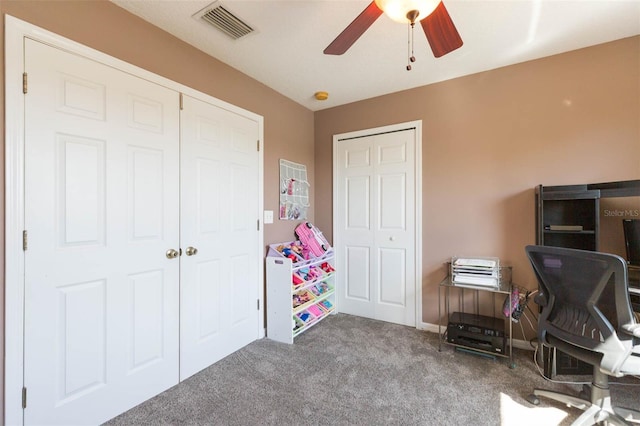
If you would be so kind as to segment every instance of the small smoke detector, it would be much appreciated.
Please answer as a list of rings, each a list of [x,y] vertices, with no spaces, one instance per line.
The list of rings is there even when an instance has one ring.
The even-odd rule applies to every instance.
[[[225,8],[220,1],[215,1],[192,16],[198,20],[203,20],[216,28],[235,40],[236,40],[254,31],[254,29],[249,25]]]

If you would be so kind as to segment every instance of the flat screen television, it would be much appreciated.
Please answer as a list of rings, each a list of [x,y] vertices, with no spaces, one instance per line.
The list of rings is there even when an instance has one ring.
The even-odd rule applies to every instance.
[[[626,248],[627,260],[630,265],[640,266],[640,219],[623,219],[623,228]]]

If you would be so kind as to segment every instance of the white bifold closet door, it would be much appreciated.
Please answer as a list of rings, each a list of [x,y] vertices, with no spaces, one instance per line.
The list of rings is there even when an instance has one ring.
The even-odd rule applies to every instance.
[[[179,333],[179,259],[167,259],[165,251],[179,247],[179,94],[93,61],[26,39],[26,68],[29,80],[25,117],[25,223],[28,234],[28,248],[25,253],[25,319],[24,380],[29,402],[24,412],[25,424],[97,424],[178,383]]]
[[[184,95],[181,115],[181,244],[183,251],[181,262],[181,312],[180,337],[181,346],[180,375],[183,380],[256,339],[259,320],[257,292],[259,263],[255,261],[259,238],[258,224],[255,212],[259,210],[258,177],[257,123],[230,111]]]
[[[415,327],[416,279],[415,155],[416,133],[415,127],[399,131],[393,131],[340,139],[334,143],[335,168],[334,175],[336,182],[334,236],[336,249],[337,281],[340,287],[337,293],[337,308],[341,312]]]

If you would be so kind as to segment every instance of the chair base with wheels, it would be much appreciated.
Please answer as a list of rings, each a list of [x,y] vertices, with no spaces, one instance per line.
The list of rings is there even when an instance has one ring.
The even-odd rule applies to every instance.
[[[572,425],[577,426],[595,425],[604,422],[613,425],[629,425],[629,422],[633,422],[640,423],[640,411],[619,407],[614,407],[611,402],[611,399],[608,380],[608,375],[600,371],[598,367],[594,367],[592,384],[590,386],[585,385],[583,389],[578,396],[563,393],[549,390],[539,389],[534,389],[533,393],[527,397],[527,401],[537,406],[540,402],[539,396],[560,402],[585,411]]]

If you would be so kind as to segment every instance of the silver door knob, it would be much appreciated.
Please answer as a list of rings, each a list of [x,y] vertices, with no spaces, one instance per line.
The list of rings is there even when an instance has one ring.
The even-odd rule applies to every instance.
[[[179,256],[179,252],[177,250],[173,249],[170,249],[166,251],[166,257],[169,259],[173,259],[178,257]]]
[[[190,246],[185,251],[186,255],[189,256],[195,255],[198,253],[198,249]]]

